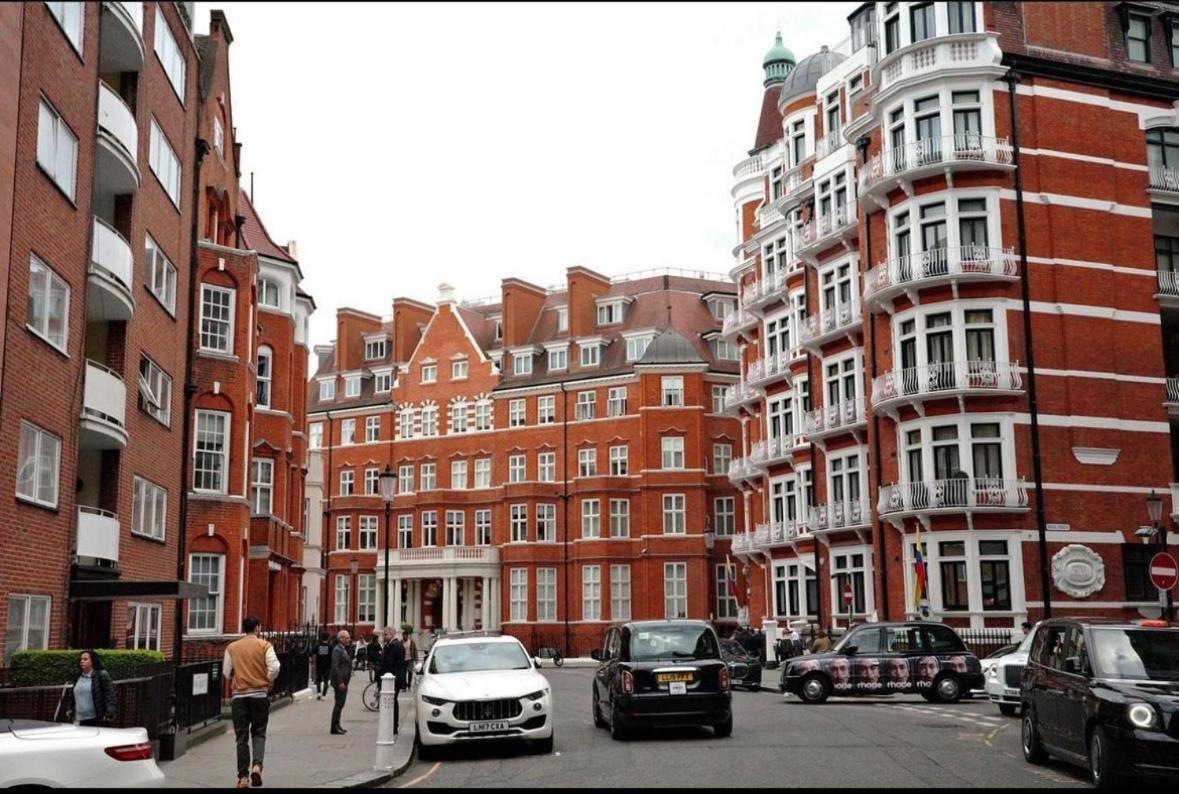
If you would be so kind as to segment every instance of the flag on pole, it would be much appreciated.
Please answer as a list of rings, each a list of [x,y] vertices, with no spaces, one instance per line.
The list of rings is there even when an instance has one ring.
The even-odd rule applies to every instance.
[[[728,554],[726,554],[726,582],[730,593],[733,599],[739,604],[738,590],[735,566],[732,564]]]
[[[914,596],[914,605],[923,617],[929,617],[928,581],[927,574],[927,564],[924,559],[920,534],[920,525],[917,526],[914,548],[915,583]]]

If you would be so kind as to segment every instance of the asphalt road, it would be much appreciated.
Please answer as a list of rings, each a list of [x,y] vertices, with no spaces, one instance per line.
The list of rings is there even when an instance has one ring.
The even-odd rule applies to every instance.
[[[930,704],[918,696],[867,698],[835,698],[819,706],[804,705],[794,697],[777,694],[776,687],[756,693],[734,692],[735,727],[731,737],[717,740],[707,728],[644,732],[623,743],[611,740],[608,730],[594,728],[590,714],[591,669],[544,669],[553,688],[557,711],[554,753],[538,757],[525,742],[470,745],[448,750],[439,762],[416,762],[389,787],[634,787],[699,786],[990,787],[1060,787],[1086,785],[1086,774],[1056,761],[1041,767],[1026,764],[1019,748],[1019,719],[1000,716],[996,707],[976,699],[953,705]],[[765,680],[776,682],[776,672],[767,672]]]

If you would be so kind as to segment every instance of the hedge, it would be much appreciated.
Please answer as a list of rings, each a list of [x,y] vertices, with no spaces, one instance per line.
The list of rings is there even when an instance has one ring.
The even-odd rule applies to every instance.
[[[81,650],[27,650],[14,653],[10,658],[10,680],[12,686],[28,686],[55,685],[74,681],[78,673],[78,658]],[[116,649],[96,649],[95,653],[99,656],[103,665],[115,681],[134,677],[142,666],[164,662],[166,657],[160,651]]]

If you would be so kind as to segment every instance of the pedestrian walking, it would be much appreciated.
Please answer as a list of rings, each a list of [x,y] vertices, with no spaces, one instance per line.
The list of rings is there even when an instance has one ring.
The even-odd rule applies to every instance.
[[[405,670],[405,688],[409,689],[411,685],[417,658],[417,647],[412,635],[412,630],[403,626],[402,635],[402,644],[405,650],[405,657],[406,661]]]
[[[399,717],[399,709],[398,694],[404,687],[405,653],[404,647],[393,631],[392,627],[386,627],[383,632],[385,643],[377,676],[378,693],[380,692],[384,675],[387,673],[393,675],[394,685],[394,734],[398,733]]]
[[[351,642],[350,634],[345,630],[340,630],[337,634],[337,643],[332,652],[331,660],[330,681],[334,694],[335,700],[331,720],[331,734],[340,735],[348,732],[340,726],[341,715],[346,701],[348,686],[352,673],[352,664],[348,649]]]
[[[317,700],[322,700],[328,692],[332,645],[327,632],[321,632],[315,651],[315,691]]]
[[[383,645],[378,642],[378,636],[374,633],[372,640],[367,647],[366,667],[369,672],[369,677],[370,681],[379,680],[379,676],[378,672],[381,661],[383,649]]]
[[[826,631],[820,627],[817,631],[809,649],[811,653],[824,653],[830,651],[832,645]]]
[[[361,670],[366,668],[368,659],[367,648],[369,643],[364,635],[360,635],[355,644],[354,653],[354,670]]]
[[[116,716],[116,695],[113,681],[108,671],[104,668],[100,658],[93,650],[84,650],[78,656],[78,672],[73,685],[68,691],[71,698],[65,712],[67,719],[78,725],[89,726],[109,726],[113,724]]]
[[[260,619],[254,616],[246,616],[242,625],[245,636],[229,644],[225,650],[222,669],[224,676],[232,682],[232,699],[231,712],[236,741],[237,788],[261,787],[266,738],[270,706],[268,692],[280,669],[280,663],[272,645],[260,636]]]

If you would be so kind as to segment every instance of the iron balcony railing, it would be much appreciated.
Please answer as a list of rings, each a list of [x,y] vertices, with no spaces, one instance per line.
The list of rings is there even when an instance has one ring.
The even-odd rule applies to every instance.
[[[901,177],[915,171],[963,163],[1008,166],[1013,164],[1012,147],[1008,138],[997,138],[984,136],[971,132],[965,132],[927,138],[905,144],[900,147],[879,153],[869,160],[860,173],[860,192],[865,192],[887,179]]]
[[[1171,192],[1179,192],[1179,169],[1175,169],[1160,165],[1151,165],[1148,169],[1150,189],[1161,190]]]
[[[727,313],[724,319],[721,332],[725,335],[731,335],[744,328],[750,327],[757,323],[757,317],[744,308]]]
[[[845,399],[838,403],[821,407],[810,411],[805,415],[804,426],[804,432],[808,435],[821,435],[866,422],[865,399],[861,396],[851,399]]]
[[[866,500],[854,500],[820,505],[812,509],[810,523],[815,532],[820,532],[867,525],[871,520],[871,513],[869,505]]]
[[[731,410],[743,404],[757,400],[761,397],[757,391],[747,384],[739,383],[731,386],[727,389],[725,394],[724,403],[726,410]]]
[[[1160,294],[1171,296],[1179,296],[1179,272],[1167,270],[1157,270],[1157,276],[1158,290]]]
[[[958,478],[896,483],[883,485],[880,489],[877,509],[881,515],[904,513],[922,513],[935,511],[950,512],[972,512],[978,510],[1026,509],[1028,505],[1026,481],[994,478],[976,478],[964,477]]]
[[[800,327],[800,340],[803,345],[816,342],[829,336],[857,326],[861,323],[860,307],[854,304],[842,304],[832,308],[823,310],[818,314],[807,316]]]
[[[877,377],[873,382],[872,403],[875,407],[894,400],[933,395],[972,391],[1018,391],[1022,389],[1022,380],[1017,362],[998,362],[986,360],[974,360],[954,362],[941,362],[889,371]]]
[[[881,297],[886,293],[914,286],[959,278],[987,278],[1013,279],[1018,277],[1018,261],[1012,249],[973,245],[938,248],[893,258],[874,267],[866,274],[864,292],[865,300]]]
[[[1165,403],[1173,405],[1179,405],[1179,378],[1171,377],[1166,378],[1166,398]]]
[[[810,250],[824,244],[826,240],[842,230],[854,227],[857,221],[856,216],[855,203],[836,206],[828,213],[810,221],[793,232],[793,250],[797,253]]]

